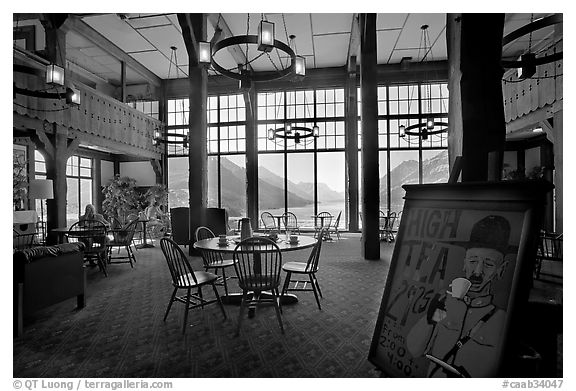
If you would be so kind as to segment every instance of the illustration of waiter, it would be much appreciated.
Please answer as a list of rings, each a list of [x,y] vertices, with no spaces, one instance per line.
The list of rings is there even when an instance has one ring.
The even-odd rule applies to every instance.
[[[497,363],[498,344],[503,330],[507,312],[493,305],[493,282],[505,275],[508,262],[504,260],[506,254],[513,252],[516,248],[509,245],[510,224],[505,217],[494,215],[489,215],[476,222],[471,231],[469,242],[449,242],[466,248],[463,266],[464,278],[456,278],[450,285],[451,290],[437,296],[431,301],[426,315],[415,324],[407,335],[407,348],[415,358],[424,355],[431,361],[428,371],[428,377],[482,377],[493,376]]]

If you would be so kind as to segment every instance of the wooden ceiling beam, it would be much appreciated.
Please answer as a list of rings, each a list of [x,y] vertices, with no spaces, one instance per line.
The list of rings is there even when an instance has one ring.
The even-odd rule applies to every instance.
[[[346,68],[349,72],[353,72],[357,69],[351,69],[351,64],[350,58],[354,56],[355,58],[358,54],[358,52],[360,45],[360,40],[359,21],[358,14],[354,13],[352,18],[351,31],[349,43],[348,48],[348,52]],[[356,67],[356,61],[353,61],[354,67]]]
[[[155,87],[160,87],[161,79],[152,72],[137,61],[94,29],[77,17],[70,15],[66,20],[63,26],[65,30],[74,32],[87,39],[99,48],[118,60],[125,62],[127,66],[142,76]]]

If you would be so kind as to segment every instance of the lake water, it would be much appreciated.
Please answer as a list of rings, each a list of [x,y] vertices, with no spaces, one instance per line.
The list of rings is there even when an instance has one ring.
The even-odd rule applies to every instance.
[[[344,229],[347,225],[345,218],[345,201],[337,201],[335,202],[327,202],[318,204],[318,212],[329,212],[333,217],[332,225],[335,221],[341,210],[342,213],[339,223],[339,228]],[[314,218],[312,217],[314,214],[314,204],[310,204],[305,206],[289,208],[289,211],[295,214],[297,218],[299,227],[314,228]],[[268,211],[274,215],[279,215],[284,213],[284,208],[261,210],[260,212]]]

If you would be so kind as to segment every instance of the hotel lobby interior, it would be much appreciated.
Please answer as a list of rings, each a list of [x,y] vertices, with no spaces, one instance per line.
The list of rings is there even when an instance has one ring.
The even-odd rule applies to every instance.
[[[13,13],[13,313],[12,374],[13,378],[309,378],[454,377],[563,378],[563,14],[537,13]]]

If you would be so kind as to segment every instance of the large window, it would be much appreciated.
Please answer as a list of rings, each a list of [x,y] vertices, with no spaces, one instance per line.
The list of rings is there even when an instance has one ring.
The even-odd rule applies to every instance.
[[[72,156],[68,159],[66,167],[67,187],[67,206],[66,210],[67,222],[68,226],[79,220],[79,217],[84,213],[84,209],[87,204],[92,204],[92,159],[78,156]]]
[[[269,211],[277,215],[289,210],[296,214],[300,224],[312,228],[314,214],[325,210],[337,216],[341,211],[340,228],[348,227],[345,149],[346,122],[345,111],[345,92],[343,88],[323,88],[317,89],[258,92],[256,106],[256,140],[258,151],[258,198],[259,212]],[[400,211],[403,206],[403,185],[409,183],[445,182],[448,177],[447,134],[431,135],[426,139],[418,136],[403,134],[400,128],[421,123],[428,117],[438,122],[447,122],[448,91],[446,83],[415,83],[379,86],[377,91],[380,194],[380,206],[382,210]],[[207,104],[208,206],[227,208],[232,217],[247,215],[245,158],[246,146],[246,108],[242,94],[208,96]],[[287,121],[296,126],[319,127],[319,137],[303,139],[298,144],[268,139],[268,129],[277,129],[285,126]],[[174,147],[169,151],[170,167],[169,183],[172,207],[181,200],[176,194],[188,195],[187,182],[172,180],[174,169],[187,170],[187,164],[174,164],[178,156],[188,156],[187,149]],[[170,132],[187,132],[188,99],[173,99],[168,101],[168,128]],[[361,133],[359,125],[358,166],[359,173],[361,164]],[[358,107],[361,108],[361,91],[358,90]],[[359,174],[359,195],[362,189]]]
[[[314,224],[313,214],[326,210],[336,217],[342,211],[340,226],[345,228],[347,219],[345,211],[345,161],[344,157],[345,135],[344,89],[305,90],[259,93],[257,101],[258,111],[259,191],[259,211],[269,211],[276,215],[288,210],[296,215],[300,226],[312,228]],[[319,128],[319,137],[304,139],[298,144],[291,142],[285,143],[281,140],[268,140],[267,129],[285,127],[286,117],[292,125],[312,128],[316,123]],[[271,197],[275,193],[282,191],[281,196]]]
[[[209,96],[207,102],[207,144],[208,160],[207,165],[208,187],[208,207],[222,207],[227,208],[231,217],[238,217],[246,215],[245,153],[246,149],[246,110],[243,95],[239,94]],[[168,181],[170,207],[183,206],[189,206],[188,173],[188,148],[180,144],[168,144],[169,168],[169,177]],[[169,134],[184,135],[188,133],[189,99],[169,99],[168,104],[168,140],[182,141],[182,139]],[[173,176],[187,180],[174,180]]]

